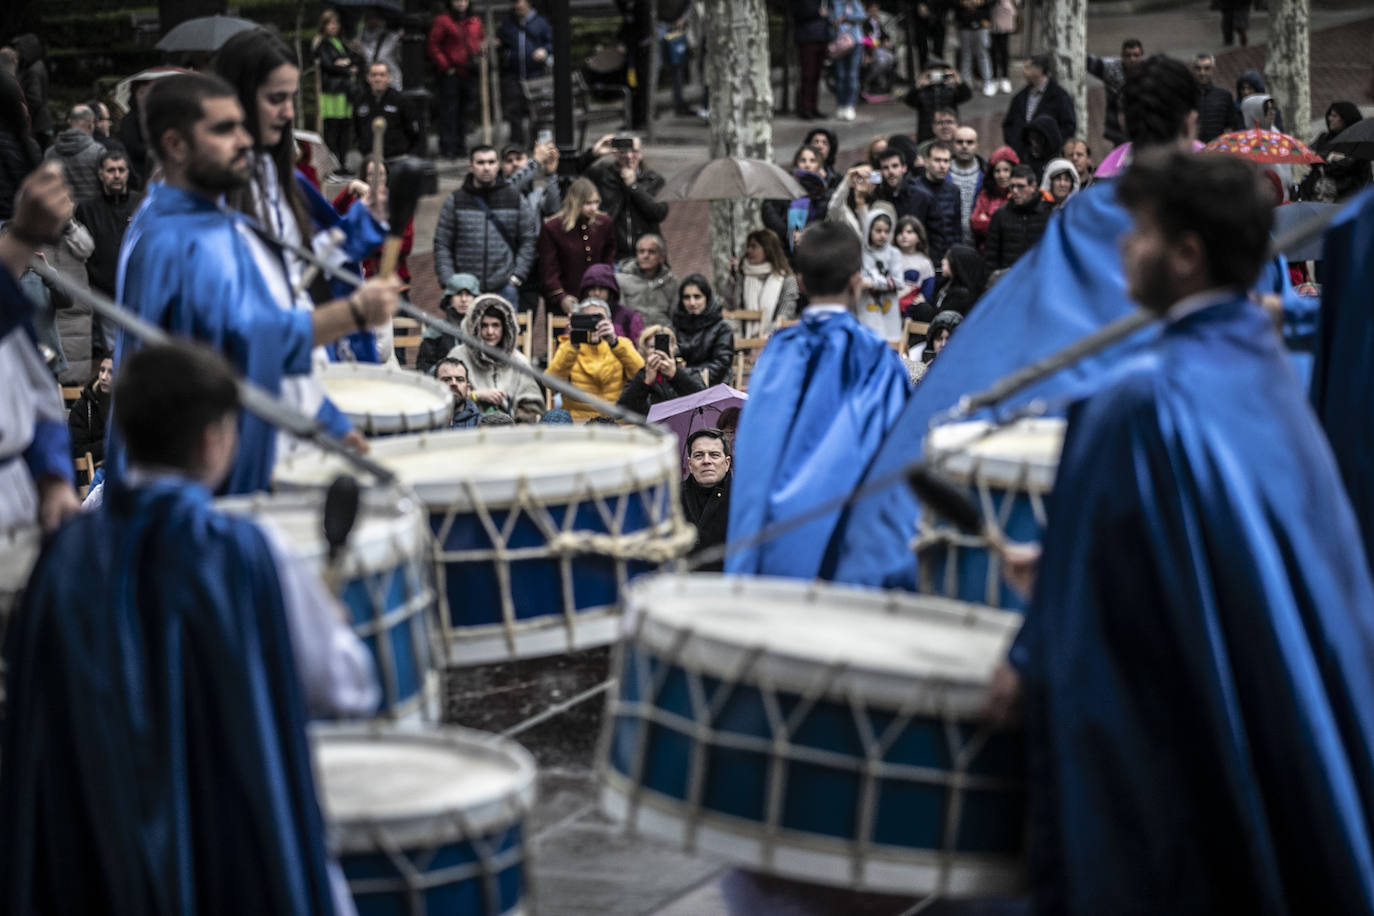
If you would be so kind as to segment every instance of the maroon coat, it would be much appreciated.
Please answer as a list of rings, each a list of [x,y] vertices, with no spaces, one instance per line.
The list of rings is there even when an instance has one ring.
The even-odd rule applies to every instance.
[[[435,18],[427,39],[426,48],[428,56],[442,75],[452,68],[460,76],[468,76],[472,70],[471,63],[477,59],[480,53],[483,37],[482,20],[474,14],[455,20],[450,12],[445,12]]]
[[[555,314],[562,314],[560,302],[565,295],[578,296],[582,283],[583,272],[592,264],[614,264],[615,238],[611,217],[599,212],[590,223],[579,221],[570,232],[563,230],[561,217],[556,215],[543,223],[538,239],[537,250],[542,279],[542,290],[549,308]]]

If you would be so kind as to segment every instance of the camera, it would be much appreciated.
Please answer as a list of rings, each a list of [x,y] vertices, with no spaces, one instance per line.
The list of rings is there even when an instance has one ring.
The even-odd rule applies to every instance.
[[[574,314],[570,320],[570,343],[575,344],[582,344],[589,343],[591,334],[599,322],[599,316],[591,314]]]
[[[631,150],[634,148],[635,142],[632,137],[614,137],[611,141],[611,150],[618,151]]]
[[[655,333],[653,340],[653,349],[658,351],[666,355],[671,356],[671,338],[669,334],[665,333]]]
[[[941,84],[946,81],[947,73],[943,70],[938,70],[930,72],[929,79],[931,84]]]

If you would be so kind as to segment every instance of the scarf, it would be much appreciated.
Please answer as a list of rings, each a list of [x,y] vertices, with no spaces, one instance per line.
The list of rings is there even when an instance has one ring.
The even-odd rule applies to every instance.
[[[784,279],[783,275],[775,271],[772,265],[766,262],[757,265],[744,262],[740,265],[743,276],[743,285],[742,296],[744,310],[761,312],[763,327],[771,327],[778,304]]]

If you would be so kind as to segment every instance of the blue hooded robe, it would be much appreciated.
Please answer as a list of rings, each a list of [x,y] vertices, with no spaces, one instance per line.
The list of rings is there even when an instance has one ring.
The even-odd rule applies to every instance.
[[[273,394],[279,394],[284,374],[309,374],[313,341],[312,312],[280,308],[273,300],[238,224],[242,218],[191,192],[155,182],[135,216],[123,242],[117,278],[117,299],[144,319],[177,336],[194,339],[220,352],[243,376]],[[245,411],[240,415],[238,452],[223,493],[239,494],[268,489],[274,461],[276,432],[268,423]],[[109,477],[117,479],[123,466],[123,446],[112,426],[106,451]],[[140,342],[121,330],[116,347],[115,366]]]
[[[5,645],[8,694],[0,775],[0,910],[11,913],[193,914],[198,913],[328,914],[334,912],[306,733],[306,711],[274,561],[262,533],[251,522],[214,512],[209,491],[197,484],[164,481],[134,490],[111,483],[101,512],[80,515],[62,526],[42,551]]]
[[[1326,233],[1323,263],[1324,273],[1316,359],[1311,390],[1312,402],[1325,428],[1363,534],[1368,563],[1374,569],[1374,258],[1374,187],[1355,197]]]
[[[1003,377],[1050,354],[1132,311],[1118,245],[1119,239],[1132,226],[1129,212],[1115,199],[1115,181],[1099,181],[1075,195],[1053,214],[1044,236],[977,303],[920,384],[864,477],[864,482],[890,474],[920,457],[932,420],[955,406],[961,396],[982,390]],[[898,484],[853,504],[842,518],[821,575],[842,582],[914,589],[916,563],[909,546],[921,508],[905,486]],[[1146,329],[1033,385],[1007,401],[1009,408],[1040,398],[1050,402],[1053,413],[1061,413],[1068,398],[1092,390],[1122,357],[1157,334],[1157,329]],[[1286,263],[1280,258],[1265,268],[1255,289],[1281,293],[1286,308],[1300,308],[1287,277]]]
[[[764,528],[845,493],[857,485],[872,458],[906,404],[911,389],[908,372],[891,346],[863,326],[849,312],[823,312],[807,309],[799,323],[776,332],[766,346],[750,379],[750,392],[739,422],[735,452],[744,458],[735,464],[728,529],[729,540],[749,537]],[[780,536],[726,556],[725,572],[814,578],[840,514],[837,508]]]
[[[1038,910],[1055,914],[1371,913],[1374,909],[1374,594],[1359,545],[1357,527],[1326,441],[1266,315],[1239,293],[1173,321],[1102,389],[1071,409],[1033,600],[1010,659],[1023,675],[1032,811],[1032,875]]]

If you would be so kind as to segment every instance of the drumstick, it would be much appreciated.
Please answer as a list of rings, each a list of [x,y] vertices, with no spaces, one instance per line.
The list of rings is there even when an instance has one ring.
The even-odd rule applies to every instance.
[[[378,277],[391,277],[396,271],[405,225],[409,220],[409,216],[402,220],[393,206],[389,221],[391,229],[383,243],[379,260]],[[381,181],[383,165],[382,150],[386,126],[385,118],[379,116],[372,121],[373,144],[372,153],[369,161],[373,167],[370,177],[373,182]]]
[[[328,548],[325,579],[330,591],[337,594],[340,580],[342,551],[356,522],[359,508],[360,489],[357,480],[349,474],[341,474],[333,480],[328,489],[323,507],[322,528]]]

